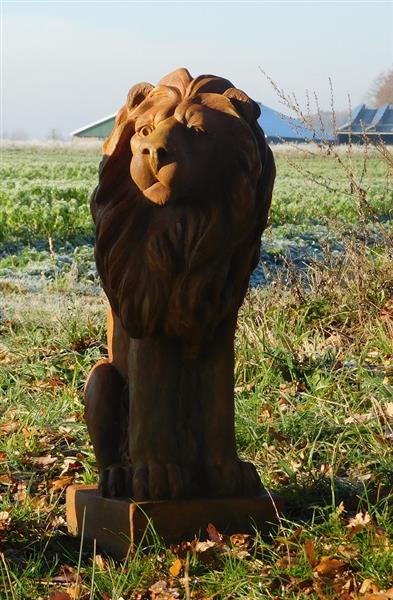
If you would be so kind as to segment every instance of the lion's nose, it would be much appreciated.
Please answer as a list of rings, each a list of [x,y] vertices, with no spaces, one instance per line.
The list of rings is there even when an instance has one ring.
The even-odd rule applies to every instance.
[[[170,162],[170,156],[168,151],[163,145],[159,145],[146,141],[141,144],[141,152],[145,155],[149,155],[152,168],[157,171],[164,165]]]

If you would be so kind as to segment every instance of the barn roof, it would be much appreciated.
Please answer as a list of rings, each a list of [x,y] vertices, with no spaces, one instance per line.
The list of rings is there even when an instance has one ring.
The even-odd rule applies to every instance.
[[[327,132],[323,132],[318,129],[312,130],[308,128],[299,120],[285,115],[265,105],[258,103],[261,110],[261,114],[258,120],[259,125],[261,126],[268,140],[281,141],[307,141],[325,139],[334,139]]]
[[[339,128],[338,129],[338,133],[350,133],[381,134],[393,134],[393,105],[389,104],[386,104],[379,108],[370,108],[363,104],[353,109],[350,120]]]
[[[108,116],[91,123],[70,133],[71,136],[83,137],[87,137],[90,132],[95,134],[96,129],[100,127],[105,124],[109,124],[112,130],[114,124],[117,112],[112,114]]]
[[[322,135],[309,129],[299,120],[286,116],[279,112],[265,105],[259,103],[261,110],[261,115],[258,121],[269,141],[307,141],[315,139],[320,139]],[[116,113],[115,113],[104,118],[89,124],[70,133],[70,135],[77,137],[95,137],[103,139],[108,136],[114,125],[115,121]],[[324,133],[323,137],[330,139],[328,135]]]

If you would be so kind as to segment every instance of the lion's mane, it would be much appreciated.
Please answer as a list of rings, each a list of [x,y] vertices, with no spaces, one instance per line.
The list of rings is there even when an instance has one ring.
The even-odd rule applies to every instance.
[[[185,198],[161,207],[146,199],[132,180],[130,174],[131,151],[130,140],[136,129],[125,106],[119,111],[114,129],[104,149],[110,147],[110,153],[104,154],[100,167],[99,183],[92,197],[92,211],[96,226],[96,257],[97,267],[112,308],[131,337],[135,338],[163,334],[175,337],[198,349],[207,341],[220,322],[235,315],[246,293],[250,275],[259,258],[260,236],[266,225],[274,178],[274,162],[263,133],[257,122],[259,107],[253,102],[253,114],[248,120],[250,135],[254,137],[256,150],[254,163],[244,159],[242,139],[235,140],[238,150],[227,157],[223,148],[224,161],[227,161],[226,176],[214,181],[214,170],[211,184],[197,201]],[[199,93],[223,93],[234,86],[226,80],[212,76],[204,76],[194,79],[186,72],[177,86],[181,97]],[[228,134],[236,136],[236,131]]]

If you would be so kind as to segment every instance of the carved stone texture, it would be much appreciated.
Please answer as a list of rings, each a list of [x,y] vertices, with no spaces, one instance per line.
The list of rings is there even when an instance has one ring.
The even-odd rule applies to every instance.
[[[144,82],[133,87],[117,116],[114,129],[104,144],[104,153],[99,172],[99,182],[90,202],[96,227],[96,263],[110,306],[108,321],[108,359],[99,361],[90,373],[85,392],[86,419],[100,471],[99,488],[105,497],[129,496],[137,500],[256,495],[262,487],[254,465],[240,460],[236,451],[234,424],[234,337],[238,310],[245,296],[251,272],[258,262],[262,230],[266,227],[275,175],[273,155],[257,122],[259,105],[225,79],[207,74],[193,79],[186,69],[180,69],[163,78],[156,87]]]
[[[228,535],[238,533],[254,533],[256,529],[267,539],[276,530],[283,507],[280,498],[266,494],[249,498],[241,497],[232,498],[180,499],[175,500],[131,502],[123,498],[103,498],[94,486],[86,486],[77,485],[67,487],[67,524],[69,533],[91,541],[96,540],[98,549],[119,559],[123,558],[140,543],[146,546],[154,542],[158,535],[167,545],[181,541],[206,538],[209,523],[213,524],[219,531]]]

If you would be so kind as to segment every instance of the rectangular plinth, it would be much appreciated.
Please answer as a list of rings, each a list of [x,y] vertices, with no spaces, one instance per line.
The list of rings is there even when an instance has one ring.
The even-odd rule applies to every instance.
[[[80,536],[87,540],[96,540],[99,549],[117,558],[125,557],[130,547],[149,537],[153,529],[167,544],[176,543],[196,537],[205,537],[207,525],[212,522],[218,530],[226,534],[251,532],[257,529],[266,535],[278,521],[278,514],[283,510],[279,498],[267,494],[251,498],[219,498],[133,502],[128,499],[119,499],[103,498],[98,492],[96,486],[70,486],[67,490],[67,523],[69,534]]]

